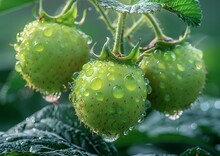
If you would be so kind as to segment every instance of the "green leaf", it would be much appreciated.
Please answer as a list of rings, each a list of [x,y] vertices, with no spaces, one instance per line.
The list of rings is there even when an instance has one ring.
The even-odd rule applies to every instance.
[[[167,10],[176,14],[184,21],[189,25],[192,26],[199,26],[201,22],[202,13],[201,12],[200,4],[198,0],[149,0],[150,2],[154,2],[162,4],[162,7]]]
[[[131,5],[127,5],[120,2],[116,0],[97,0],[97,1],[100,6],[115,10],[119,12],[126,13],[136,13],[140,14],[153,12],[158,11],[161,9],[161,5],[157,3],[151,2],[145,0],[141,0],[135,4]]]
[[[13,9],[19,7],[20,7],[27,4],[36,1],[34,0],[0,0],[0,13],[4,11],[8,11],[9,9]]]
[[[198,0],[139,0],[138,2],[134,0],[130,3],[134,5],[127,5],[120,2],[116,0],[97,0],[97,2],[100,6],[112,9],[119,12],[126,13],[139,13],[137,14],[152,13],[164,9],[176,14],[185,22],[189,25],[192,26],[199,26],[201,22],[201,15],[202,17],[200,5]]]
[[[31,116],[16,126],[4,133],[0,133],[0,154],[8,154],[12,152],[31,152],[32,154],[47,155],[109,155],[113,155],[117,154],[115,147],[110,143],[105,143],[100,136],[95,134],[91,134],[88,129],[84,128],[84,126],[80,123],[75,115],[74,108],[70,105],[61,105],[57,106],[48,106]]]

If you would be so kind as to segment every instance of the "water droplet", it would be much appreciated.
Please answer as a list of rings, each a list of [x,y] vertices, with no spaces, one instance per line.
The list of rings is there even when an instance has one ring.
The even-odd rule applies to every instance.
[[[85,75],[88,77],[92,76],[94,72],[94,70],[92,69],[88,69],[87,71],[86,69]]]
[[[80,72],[74,72],[72,76],[72,80],[73,78],[74,80],[78,77],[79,73]]]
[[[123,79],[125,79],[124,82],[124,84],[127,90],[132,91],[133,91],[137,88],[137,84],[135,79],[132,75],[128,75]]]
[[[149,83],[149,80],[146,78],[144,78],[145,84],[146,85],[150,84]]]
[[[165,88],[165,84],[162,82],[160,82],[160,86],[159,84],[160,88],[164,89]]]
[[[40,43],[38,43],[34,45],[34,50],[38,52],[42,52],[44,49],[44,45]]]
[[[102,80],[101,79],[96,77],[97,78],[92,79],[90,86],[93,90],[98,90],[102,88],[103,84]]]
[[[90,95],[89,89],[88,91],[87,88],[84,92],[84,96],[86,96],[86,97]]]
[[[164,100],[168,102],[169,102],[171,98],[169,94],[167,94],[164,96]]]
[[[87,64],[83,65],[82,69],[85,70],[89,69],[91,66],[88,62]]]
[[[214,106],[216,109],[220,109],[220,100],[219,100],[215,102]]]
[[[135,100],[137,103],[140,102],[139,98],[135,98],[137,99]]]
[[[104,99],[104,95],[100,92],[97,92],[96,95],[96,100],[101,101],[105,100]]]
[[[158,68],[161,69],[166,69],[165,65],[161,63],[158,63]]]
[[[123,135],[127,136],[125,135],[128,135],[129,131],[125,131],[124,130]]]
[[[91,44],[92,42],[93,41],[91,36],[86,35],[87,43],[87,44]]]
[[[100,74],[104,74],[105,73],[104,69],[99,69],[98,73]]]
[[[46,93],[42,93],[43,99],[48,102],[53,103],[57,103],[61,95],[61,93],[57,92],[59,93],[50,93],[44,92]]]
[[[166,78],[165,74],[160,74],[160,76],[162,79],[166,79]]]
[[[46,37],[50,37],[53,33],[52,29],[48,27],[43,30],[43,35]]]
[[[107,79],[111,81],[114,81],[115,79],[114,74],[110,73],[107,74]]]
[[[138,119],[138,123],[142,123],[143,122],[145,118],[145,114],[141,114],[140,118]]]
[[[185,70],[184,66],[183,66],[179,64],[177,64],[177,69],[180,71],[184,71]]]
[[[152,87],[149,85],[147,85],[147,93],[150,94],[152,93]]]
[[[184,111],[178,111],[176,112],[172,115],[166,114],[166,118],[167,117],[171,120],[175,120],[179,119],[183,112]]]
[[[197,61],[196,63],[195,61],[196,69],[198,70],[202,69],[203,65],[201,62]]]
[[[125,93],[123,88],[121,86],[117,85],[113,87],[113,96],[118,99],[123,97]]]
[[[203,57],[203,52],[199,50],[197,53],[200,59],[204,58]]]
[[[119,137],[119,135],[117,134],[113,136],[102,135],[104,141],[108,142],[112,142],[116,141]]]
[[[20,62],[16,62],[15,69],[17,72],[21,72],[22,70],[22,68]]]
[[[151,107],[151,102],[148,100],[146,100],[145,105],[146,103],[146,107],[147,109]]]
[[[166,52],[165,51],[164,56],[165,60],[170,61],[175,61],[176,60],[176,56],[175,53],[174,53],[170,51]]]
[[[128,128],[130,129],[128,130],[132,131],[134,128],[133,126]]]
[[[162,54],[161,50],[155,50],[153,54],[155,58],[159,58],[163,55]]]

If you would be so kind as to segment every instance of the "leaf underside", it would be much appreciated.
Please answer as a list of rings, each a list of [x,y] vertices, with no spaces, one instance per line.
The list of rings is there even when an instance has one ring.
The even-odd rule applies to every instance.
[[[80,123],[75,115],[74,108],[70,105],[61,105],[57,106],[48,106],[31,116],[16,126],[4,133],[0,133],[0,154],[7,154],[11,155],[10,152],[19,152],[23,153],[28,152],[32,154],[47,155],[113,155],[117,154],[116,149],[113,144],[105,142],[100,136],[95,134],[91,134],[88,129],[84,128],[84,126]]]
[[[117,0],[97,0],[98,5],[99,5],[106,8],[112,9],[119,12],[124,13],[128,13],[132,14],[133,13],[142,14],[149,13],[153,13],[162,9],[164,9],[171,12],[176,14],[185,22],[189,25],[192,26],[199,26],[201,22],[201,16],[202,18],[200,5],[198,0],[146,0],[132,1],[132,5],[127,5],[122,3]]]

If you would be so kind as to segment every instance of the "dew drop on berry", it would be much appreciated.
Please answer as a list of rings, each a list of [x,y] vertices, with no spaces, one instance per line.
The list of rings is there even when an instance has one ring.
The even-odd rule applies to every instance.
[[[149,83],[149,80],[146,78],[144,78],[145,84],[146,85],[150,84]]]
[[[46,37],[50,37],[53,33],[52,29],[50,28],[45,28],[43,31],[43,35]]]
[[[110,73],[107,74],[107,79],[111,81],[114,81],[115,79],[115,78],[114,74]]]
[[[97,78],[92,79],[91,84],[90,85],[91,89],[96,90],[98,90],[102,88],[103,84],[102,80],[101,79],[96,77]]]
[[[150,108],[151,106],[151,102],[148,100],[146,100],[145,105],[146,105],[146,109]]]
[[[134,130],[134,127],[132,126],[130,127],[129,128],[130,131]]]
[[[158,68],[163,70],[166,69],[165,65],[161,63],[158,63]]]
[[[151,94],[152,90],[152,87],[149,85],[147,85],[147,93],[150,94]]]
[[[128,135],[129,131],[130,130],[127,130],[123,132],[124,137],[125,136]]]
[[[83,65],[82,69],[85,70],[89,69],[91,66],[88,62],[87,64]]]
[[[104,141],[108,142],[112,142],[116,141],[119,137],[119,135],[117,134],[113,136],[102,135]]]
[[[34,45],[34,50],[37,52],[42,52],[44,49],[44,45],[40,43],[36,43],[38,44]]]
[[[57,103],[61,95],[62,94],[58,92],[56,93],[50,93],[44,92],[46,93],[42,93],[43,99],[48,102],[53,103]]]
[[[97,92],[95,96],[96,100],[101,101],[105,100],[104,99],[104,97],[103,93],[99,92]]]
[[[166,52],[164,54],[164,59],[168,61],[175,61],[176,60],[176,56],[175,53],[174,53],[170,51]]]
[[[183,71],[185,70],[184,66],[183,66],[179,64],[177,64],[177,69],[182,72]]]
[[[167,94],[164,96],[164,100],[167,102],[169,102],[171,98],[169,94]]]
[[[161,50],[155,50],[153,55],[154,55],[155,58],[159,58],[163,55],[162,54]]]
[[[176,112],[172,115],[166,114],[165,116],[169,118],[171,120],[175,120],[179,119],[183,112],[184,111],[178,111]]]
[[[139,118],[138,121],[138,123],[142,123],[144,120],[145,115],[142,114]]]
[[[113,87],[113,96],[118,99],[122,98],[123,97],[125,93],[123,88],[121,86],[117,85]]]
[[[198,70],[202,69],[203,65],[201,62],[197,61],[196,63],[195,61],[196,69]]]
[[[16,62],[15,69],[17,72],[21,72],[22,70],[20,62]]]
[[[104,69],[100,68],[102,69],[99,69],[98,73],[100,74],[104,74],[105,73]]]
[[[79,73],[80,72],[74,72],[72,76],[72,80],[73,78],[74,80],[78,77]]]
[[[94,72],[94,70],[92,69],[88,69],[85,71],[85,75],[88,77],[92,76]]]
[[[84,94],[84,96],[88,97],[90,94],[89,90],[86,89],[83,94]]]
[[[200,59],[204,58],[203,57],[203,52],[199,50],[197,53]]]
[[[127,90],[132,91],[134,91],[137,87],[137,83],[135,79],[132,75],[127,75],[124,79],[124,84]]]

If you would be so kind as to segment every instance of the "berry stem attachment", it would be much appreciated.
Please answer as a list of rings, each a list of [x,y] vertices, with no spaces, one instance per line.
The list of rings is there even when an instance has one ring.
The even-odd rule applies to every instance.
[[[40,0],[39,3],[39,16],[42,16],[44,14],[43,5],[43,0]]]
[[[75,0],[69,0],[64,7],[60,13],[60,15],[58,16],[60,16],[66,13],[73,4],[74,2],[75,4]]]
[[[125,13],[119,13],[118,22],[116,31],[115,36],[115,40],[113,49],[113,53],[116,54],[123,54],[124,50],[124,31],[125,25],[127,14]]]
[[[162,29],[160,28],[159,24],[156,20],[155,17],[151,14],[145,14],[145,16],[152,26],[153,29],[157,39],[159,40],[162,39],[162,40],[166,38],[167,38],[163,33]]]
[[[102,8],[97,4],[96,0],[90,0],[90,3],[94,6],[98,13],[99,12],[101,16],[101,18],[104,22],[108,28],[109,30],[112,34],[113,36],[115,32],[115,29],[111,21]]]

